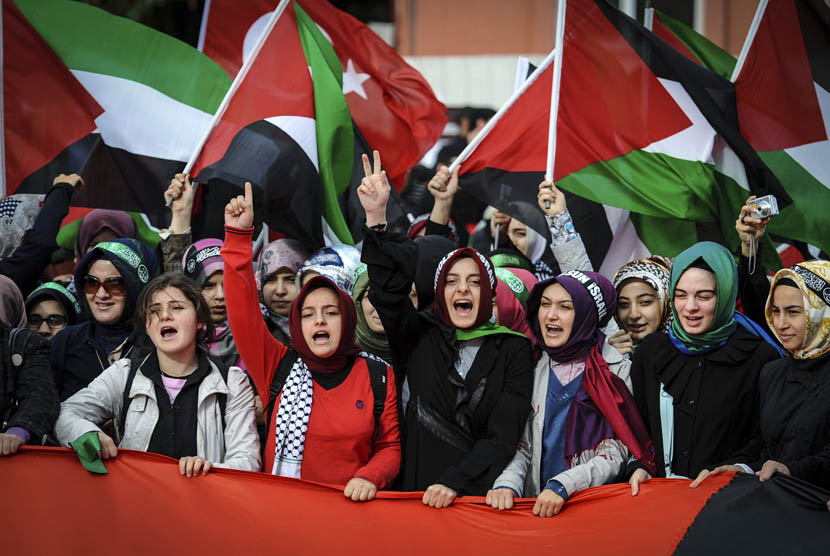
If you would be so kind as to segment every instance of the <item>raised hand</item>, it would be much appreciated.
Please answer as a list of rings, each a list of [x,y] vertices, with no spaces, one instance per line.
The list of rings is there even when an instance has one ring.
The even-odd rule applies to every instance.
[[[433,177],[428,184],[428,189],[436,201],[451,201],[454,197],[458,190],[460,165],[456,167],[451,176],[447,166],[443,165],[439,166],[437,173]]]
[[[164,198],[171,208],[173,214],[170,229],[172,233],[184,233],[188,231],[190,227],[190,221],[192,210],[194,191],[189,180],[188,174],[183,174],[179,173],[174,176],[164,194]]]
[[[381,168],[381,159],[378,151],[373,151],[374,167],[373,169],[366,154],[362,155],[365,176],[357,190],[358,196],[366,214],[366,223],[368,227],[386,223],[386,207],[391,189],[385,172]]]
[[[244,196],[238,196],[234,198],[226,205],[224,219],[226,226],[242,229],[249,229],[253,225],[254,217],[253,200],[252,187],[250,182],[245,182],[245,192]]]
[[[769,221],[769,217],[761,219],[752,217],[749,215],[755,211],[756,206],[752,203],[756,198],[755,194],[747,198],[745,205],[741,209],[738,220],[736,220],[735,228],[739,235],[741,242],[742,255],[749,256],[750,252],[750,243],[753,237],[757,242],[764,235],[766,226]]]
[[[563,213],[567,208],[565,196],[552,182],[544,181],[539,184],[539,192],[537,196],[539,206],[544,213],[548,216],[554,216]]]
[[[74,190],[81,190],[84,186],[84,182],[80,175],[76,173],[67,175],[65,174],[59,174],[53,181],[53,185],[57,185],[59,183],[67,183],[73,186]]]

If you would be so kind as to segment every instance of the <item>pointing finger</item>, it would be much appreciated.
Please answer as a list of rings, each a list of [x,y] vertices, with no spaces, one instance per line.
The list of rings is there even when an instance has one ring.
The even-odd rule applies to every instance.
[[[250,207],[253,203],[253,199],[252,186],[250,182],[246,181],[245,184],[245,198],[246,204],[247,202]]]

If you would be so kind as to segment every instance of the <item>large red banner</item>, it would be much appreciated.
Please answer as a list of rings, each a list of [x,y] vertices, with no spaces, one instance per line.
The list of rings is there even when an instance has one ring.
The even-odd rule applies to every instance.
[[[591,488],[571,497],[558,517],[542,518],[532,516],[533,499],[522,499],[512,511],[497,511],[485,505],[480,497],[463,497],[448,508],[438,510],[423,506],[420,493],[381,492],[373,502],[356,503],[344,498],[340,488],[251,472],[212,470],[207,476],[189,479],[179,475],[177,462],[167,457],[121,449],[117,458],[106,463],[109,475],[92,475],[82,467],[74,453],[66,448],[25,448],[15,456],[0,458],[2,502],[0,506],[4,554],[246,554],[261,553],[300,554],[503,554],[580,553],[603,554],[671,554],[708,498],[731,480],[731,474],[713,478],[694,490],[686,480],[653,479],[642,486],[638,497],[632,497],[627,483]]]

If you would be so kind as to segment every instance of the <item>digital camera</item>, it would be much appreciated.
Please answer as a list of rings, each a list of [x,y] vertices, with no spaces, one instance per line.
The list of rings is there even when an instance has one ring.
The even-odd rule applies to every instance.
[[[772,195],[768,195],[756,199],[748,203],[756,209],[748,215],[753,218],[764,219],[779,214],[777,199]]]

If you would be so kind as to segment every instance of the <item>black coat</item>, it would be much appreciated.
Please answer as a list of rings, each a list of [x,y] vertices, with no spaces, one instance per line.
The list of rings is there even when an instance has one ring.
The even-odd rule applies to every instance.
[[[50,362],[61,401],[64,401],[83,388],[110,366],[109,353],[95,341],[92,328],[96,323],[88,321],[83,323],[67,327],[56,334],[51,340]],[[127,340],[120,353],[121,358],[128,355],[135,345],[134,338],[125,336]]]
[[[14,343],[14,352],[22,356],[22,363],[18,366],[13,365],[9,341],[10,329],[0,325],[0,419],[8,418],[8,423],[0,423],[3,432],[12,427],[22,427],[30,433],[29,443],[40,444],[43,437],[51,431],[58,416],[60,409],[57,392],[49,365],[49,344],[36,333],[24,329],[19,331]]]
[[[725,463],[745,463],[758,472],[766,460],[773,460],[784,464],[789,468],[791,475],[825,488],[830,488],[830,353],[816,360],[796,360],[790,357],[769,363],[761,369],[760,386],[761,420],[760,431],[745,448]]]
[[[739,327],[721,348],[702,355],[685,355],[673,346],[667,333],[654,333],[645,338],[635,351],[631,371],[631,376],[635,399],[654,442],[657,454],[657,476],[665,477],[664,456],[660,415],[659,384],[663,382],[665,391],[673,397],[674,411],[674,456],[671,470],[678,475],[695,478],[700,470],[721,462],[742,447],[757,434],[760,416],[758,386],[761,366],[780,357],[778,353],[770,344]],[[628,474],[632,473],[640,463],[629,465]]]
[[[456,350],[455,329],[440,322],[430,312],[416,312],[408,298],[417,260],[417,246],[402,236],[366,230],[362,258],[368,266],[370,300],[378,311],[389,339],[396,378],[400,383],[407,377],[410,394],[404,425],[403,490],[423,490],[433,484],[443,484],[463,495],[484,495],[515,454],[530,409],[533,377],[532,350],[530,340],[510,334],[487,335],[468,373],[463,379],[455,369]]]

